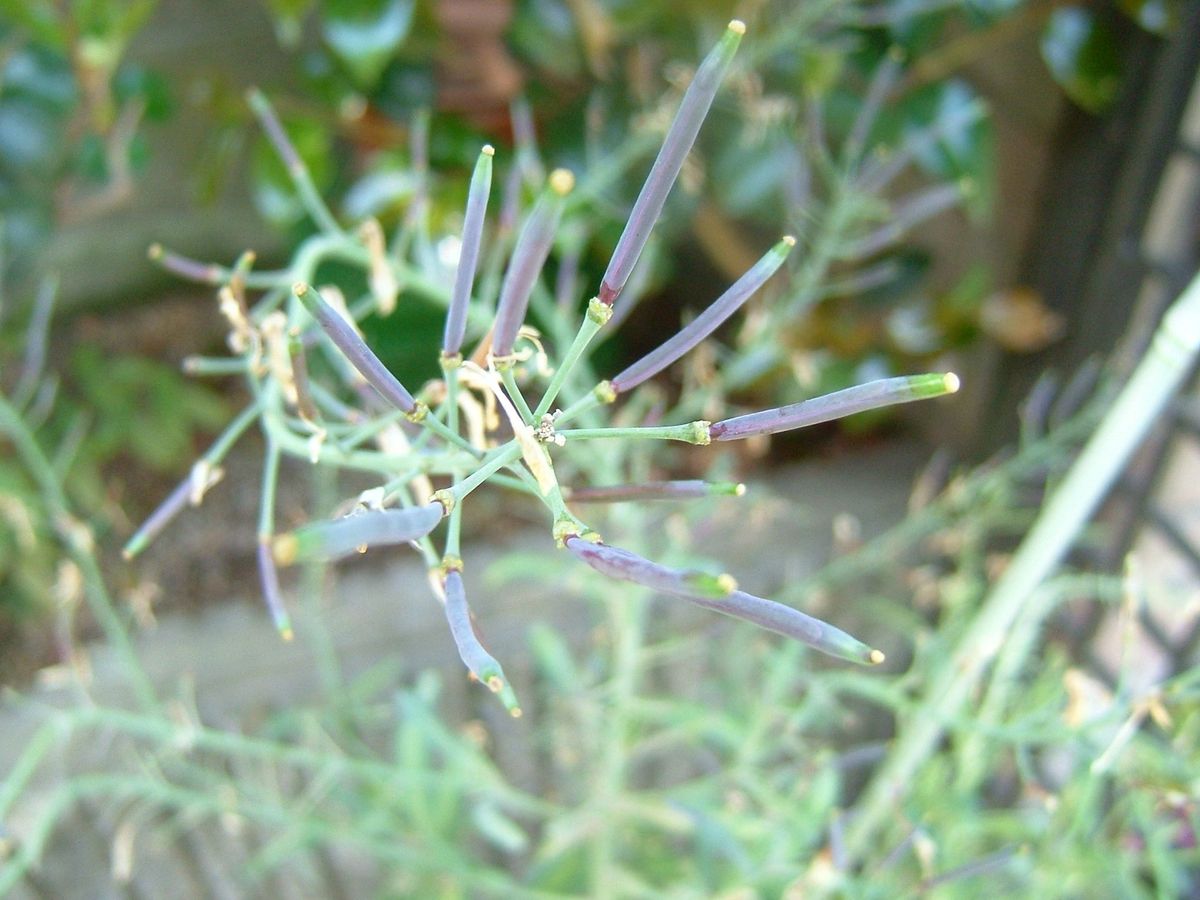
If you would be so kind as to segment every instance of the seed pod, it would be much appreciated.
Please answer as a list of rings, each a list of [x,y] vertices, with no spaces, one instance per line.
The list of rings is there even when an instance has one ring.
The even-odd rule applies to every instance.
[[[715,496],[741,496],[745,491],[744,484],[727,482],[709,482],[701,480],[679,480],[675,481],[647,482],[638,484],[615,485],[574,488],[564,491],[565,499],[575,502],[613,502],[692,499]]]
[[[610,384],[619,394],[640,384],[675,362],[705,339],[735,312],[778,270],[795,244],[794,237],[785,236],[713,303],[685,327],[654,350],[613,378]]]
[[[444,506],[435,501],[419,507],[364,511],[336,520],[312,523],[276,538],[273,545],[275,560],[282,565],[313,559],[334,560],[350,555],[367,547],[400,544],[420,539],[432,531],[444,515]]]
[[[551,248],[563,207],[565,196],[573,189],[574,177],[567,169],[557,169],[549,176],[549,187],[538,200],[518,236],[500,291],[492,340],[492,353],[495,358],[511,356],[518,330],[523,323],[531,294]]]
[[[366,381],[387,400],[403,412],[411,414],[417,409],[413,396],[385,366],[345,319],[323,300],[317,291],[306,283],[295,283],[293,291],[317,323]]]
[[[260,539],[257,546],[256,558],[263,596],[274,624],[283,640],[292,641],[293,633],[289,616],[284,605],[276,568],[269,541],[265,539]]]
[[[463,227],[462,241],[451,301],[447,313],[442,351],[448,356],[459,354],[464,336],[472,286],[476,272],[492,178],[492,160],[495,152],[491,145],[484,145],[476,163],[470,184]]]
[[[611,577],[640,584],[655,590],[689,599],[716,598],[727,596],[736,589],[736,581],[728,574],[714,575],[696,570],[673,569],[653,562],[621,548],[590,540],[574,535],[565,539],[564,546],[578,558],[601,573]]]
[[[959,387],[959,379],[952,373],[934,373],[877,380],[826,395],[779,408],[766,410],[720,421],[709,426],[711,440],[725,441],[772,434],[830,421],[860,412],[956,392]]]
[[[564,545],[577,557],[601,573],[611,577],[636,583],[688,600],[704,608],[747,621],[809,645],[825,653],[859,663],[876,664],[883,661],[884,655],[831,625],[785,605],[738,590],[732,577],[724,574],[716,576],[694,571],[672,569],[647,560],[629,551],[573,535],[565,539]]]
[[[806,644],[823,653],[853,662],[874,665],[884,661],[884,654],[832,625],[778,602],[755,596],[739,590],[722,599],[713,600],[692,598],[697,605],[749,622]]]
[[[463,663],[472,674],[493,693],[497,693],[510,714],[518,718],[521,714],[521,709],[500,664],[480,643],[472,622],[472,615],[465,594],[461,573],[453,569],[446,573],[444,584],[444,610],[451,633]]]
[[[686,91],[656,159],[641,189],[603,277],[598,296],[603,303],[610,306],[624,287],[676,180],[745,31],[742,21],[732,20],[718,45],[703,60]]]

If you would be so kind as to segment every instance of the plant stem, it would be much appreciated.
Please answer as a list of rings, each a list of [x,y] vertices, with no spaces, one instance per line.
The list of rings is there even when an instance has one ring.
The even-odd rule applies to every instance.
[[[1060,562],[1133,453],[1186,376],[1200,348],[1200,279],[1198,275],[1166,314],[1147,353],[1066,476],[1049,500],[951,657],[940,666],[909,722],[903,723],[894,748],[866,790],[846,836],[847,852],[861,860],[924,761],[930,757],[946,726],[959,715],[1037,587]]]
[[[82,574],[85,596],[92,612],[121,665],[139,706],[148,711],[156,710],[159,704],[153,685],[139,662],[131,641],[111,599],[94,553],[91,533],[87,526],[73,515],[64,490],[51,463],[14,407],[0,393],[0,431],[8,436],[29,473],[38,487],[56,533]]]
[[[708,423],[703,421],[695,421],[672,426],[638,426],[623,428],[588,428],[559,430],[557,433],[570,440],[611,439],[643,439],[672,440],[701,445],[709,443],[708,434]]]
[[[532,421],[539,421],[549,410],[593,338],[612,315],[612,308],[601,303],[594,297],[589,303],[588,310],[573,341],[560,363],[533,414]]]
[[[506,363],[497,367],[500,376],[506,390],[526,424],[533,425],[537,421],[524,396],[516,382],[512,365]]]

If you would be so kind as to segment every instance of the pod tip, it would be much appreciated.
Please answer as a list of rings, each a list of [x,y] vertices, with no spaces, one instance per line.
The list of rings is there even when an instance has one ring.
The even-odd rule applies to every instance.
[[[796,238],[792,235],[788,234],[790,235],[785,235],[781,238],[782,242],[790,248],[795,246],[796,242]]]
[[[572,172],[564,168],[559,168],[550,173],[549,180],[549,184],[552,190],[560,196],[564,196],[569,193],[573,189],[575,182],[575,178]]]
[[[873,665],[878,665],[884,662],[886,658],[885,654],[881,651],[877,649],[872,649],[868,654],[868,662]]]
[[[727,27],[728,30],[740,36],[745,34],[746,26],[744,22],[737,19],[735,19],[730,21]]]
[[[485,144],[481,149],[481,153],[486,156],[491,157],[495,155],[495,151],[494,147],[490,144]]]
[[[946,373],[943,378],[944,385],[947,393],[954,393],[958,391],[961,385],[959,377],[954,373]]]

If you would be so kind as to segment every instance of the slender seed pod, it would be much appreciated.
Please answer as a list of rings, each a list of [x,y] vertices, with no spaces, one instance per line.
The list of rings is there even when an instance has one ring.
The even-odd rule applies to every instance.
[[[694,142],[745,31],[745,26],[740,20],[732,20],[721,40],[702,61],[682,99],[679,108],[635,203],[603,277],[598,296],[603,303],[610,306],[622,291],[654,225],[660,216],[666,199]]]
[[[258,543],[256,557],[263,596],[274,624],[283,640],[290,642],[293,638],[293,631],[288,614],[284,605],[277,572],[269,539],[261,538]]]
[[[640,584],[660,592],[686,599],[704,608],[743,620],[807,644],[825,653],[858,663],[879,664],[885,656],[838,628],[788,606],[738,590],[731,575],[714,576],[694,571],[672,569],[652,562],[625,550],[574,535],[567,538],[564,544],[569,551],[596,570],[611,577]]]
[[[826,395],[779,408],[766,410],[720,421],[708,426],[711,440],[728,441],[792,430],[833,420],[864,411],[957,392],[960,382],[954,373],[931,373],[877,380]]]
[[[756,625],[806,644],[823,653],[856,663],[874,665],[882,663],[886,657],[881,651],[874,649],[838,628],[786,605],[738,590],[721,599],[690,598],[697,605]]]
[[[189,475],[177,485],[138,528],[122,548],[122,555],[128,561],[141,553],[186,507],[198,505],[206,491],[223,478],[223,470],[203,459],[194,465]]]
[[[742,483],[720,482],[711,482],[700,480],[679,480],[632,484],[601,486],[593,486],[564,490],[564,499],[575,502],[613,502],[692,499],[716,496],[741,496],[746,491]]]
[[[377,392],[403,412],[411,414],[416,410],[416,403],[412,395],[386,367],[345,319],[340,315],[308,284],[298,282],[293,287],[293,291],[324,332],[342,352],[354,367]]]
[[[485,145],[482,149],[476,164],[469,187],[458,265],[450,304],[448,308],[443,341],[443,352],[448,356],[459,354],[464,337],[471,291],[477,267],[485,217],[491,186],[494,150],[491,145]]]
[[[190,476],[180,482],[156,508],[131,537],[122,550],[123,557],[128,560],[133,558],[139,553],[181,512],[188,506],[193,492],[193,481]]]
[[[597,571],[611,577],[640,584],[657,591],[694,600],[726,597],[736,590],[736,581],[728,574],[714,575],[696,570],[673,569],[653,562],[624,549],[572,535],[564,539],[564,546],[574,555]]]
[[[433,530],[445,513],[444,505],[435,501],[419,507],[364,511],[336,520],[311,523],[289,533],[276,537],[273,543],[274,559],[283,566],[310,559],[334,560],[350,555],[366,547],[401,544],[420,539]]]
[[[503,704],[513,717],[521,716],[521,709],[500,664],[481,644],[472,623],[472,615],[465,594],[461,573],[453,569],[446,573],[444,584],[444,610],[450,630],[461,659],[469,671],[492,692],[498,694]]]
[[[501,288],[493,330],[492,351],[494,357],[502,358],[511,355],[518,330],[523,323],[533,288],[550,251],[564,204],[564,198],[574,187],[574,176],[566,169],[557,169],[549,176],[549,187],[538,200],[518,236]]]
[[[690,323],[654,350],[627,368],[611,380],[612,388],[620,394],[647,380],[679,359],[705,339],[742,306],[780,267],[795,244],[795,239],[789,235],[779,241],[723,294]]]

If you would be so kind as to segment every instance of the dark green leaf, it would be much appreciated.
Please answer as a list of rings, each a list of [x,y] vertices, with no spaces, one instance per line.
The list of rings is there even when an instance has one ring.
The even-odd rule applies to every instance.
[[[1041,52],[1053,76],[1072,100],[1088,111],[1098,113],[1107,108],[1116,96],[1120,81],[1120,61],[1115,37],[1110,28],[1090,10],[1077,7],[1066,7],[1055,10],[1045,28],[1041,40]]]
[[[1159,35],[1168,35],[1177,27],[1184,5],[1184,0],[1118,0],[1118,6],[1143,28]]]

